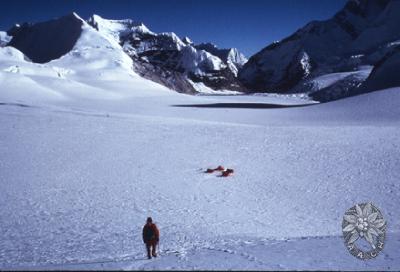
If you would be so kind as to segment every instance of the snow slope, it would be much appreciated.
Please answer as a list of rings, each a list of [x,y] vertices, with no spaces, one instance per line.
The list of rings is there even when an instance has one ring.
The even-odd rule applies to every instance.
[[[35,102],[27,90],[8,85],[9,92],[0,91],[0,159],[0,268],[7,269],[184,269],[327,269],[400,270],[398,250],[400,240],[398,211],[400,195],[399,178],[399,114],[400,90],[396,88],[325,104],[290,108],[268,108],[272,104],[304,104],[303,100],[264,96],[202,97],[181,95],[161,90],[150,95],[127,95],[122,99],[113,99],[104,90],[91,98],[71,95],[68,88],[52,88],[69,99]],[[382,254],[370,262],[362,262],[349,255],[340,236],[343,212],[356,203],[371,200],[382,210],[388,222],[387,246]],[[139,235],[146,216],[152,216],[161,229],[161,258],[150,261],[144,260],[144,248]],[[203,173],[204,168],[220,165],[235,168],[235,176],[228,179]],[[30,76],[23,73],[15,73],[17,83]],[[2,71],[3,81],[12,73]],[[58,61],[70,61],[73,53]],[[13,92],[19,92],[22,96],[12,99]],[[128,93],[113,88],[110,93]]]
[[[398,86],[400,86],[400,79],[398,75],[398,70],[400,66],[400,46],[397,46],[390,52],[376,65],[368,79],[365,83],[365,88],[374,90],[379,89],[383,89]]]
[[[30,62],[19,50],[9,46],[0,49],[0,79],[2,98],[8,100],[16,100],[20,103],[36,101],[45,101],[101,98],[106,99],[120,99],[131,96],[141,96],[162,95],[170,90],[158,84],[143,78],[132,71],[132,59],[124,53],[121,47],[112,43],[75,14],[73,14],[73,21],[79,21],[81,26],[79,37],[71,49],[59,58],[43,64]]]
[[[0,47],[5,46],[11,39],[11,37],[7,35],[7,33],[3,31],[0,31]]]

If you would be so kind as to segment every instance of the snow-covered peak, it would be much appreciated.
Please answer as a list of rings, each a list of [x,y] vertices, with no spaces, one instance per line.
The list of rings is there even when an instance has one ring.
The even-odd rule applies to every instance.
[[[220,58],[224,61],[227,62],[229,61],[240,66],[247,62],[247,61],[246,57],[235,48],[222,49],[218,48],[215,44],[211,43],[202,43],[195,46],[198,49],[204,50]]]
[[[241,86],[236,79],[238,68],[242,66],[245,58],[235,49],[218,49],[216,45],[210,44],[210,50],[197,49],[188,37],[181,38],[173,32],[153,33],[142,23],[130,19],[118,20],[105,19],[94,13],[86,22],[74,12],[66,16],[53,20],[37,24],[24,24],[16,26],[8,31],[8,35],[12,36],[11,45],[23,52],[32,62],[46,63],[51,61],[51,65],[62,67],[66,66],[70,67],[74,66],[76,71],[84,71],[107,70],[107,76],[113,75],[115,70],[120,68],[132,75],[136,72],[152,80],[179,91],[186,92],[194,91],[189,79],[202,82],[209,87],[217,89],[240,88]]]
[[[240,68],[247,62],[247,58],[235,48],[223,49],[219,49],[215,44],[211,43],[202,43],[194,47],[200,50],[204,50],[212,54],[213,55],[218,57],[227,64],[229,68],[235,76],[236,76]]]
[[[133,20],[129,19],[114,20],[110,19],[105,19],[99,15],[95,14],[93,14],[88,20],[89,22],[93,22],[102,24],[110,22],[123,23],[128,24],[132,24],[133,22]]]
[[[241,66],[246,60],[243,55],[239,53],[236,49],[219,49],[214,44],[204,44],[212,49],[209,50],[197,49],[192,46],[193,42],[187,37],[181,38],[173,32],[164,32],[157,34],[149,30],[144,24],[135,22],[129,19],[125,20],[113,20],[105,19],[97,15],[93,15],[88,19],[88,23],[92,26],[111,42],[115,44],[120,44],[129,55],[136,57],[144,53],[143,59],[147,59],[151,56],[145,55],[150,51],[154,52],[171,51],[185,51],[175,56],[172,55],[163,61],[162,65],[171,67],[175,66],[174,62],[180,62],[180,67],[187,71],[197,74],[203,74],[210,70],[218,71],[227,67],[223,62],[228,62],[232,65],[237,65]],[[220,54],[215,54],[211,51],[217,51],[220,50]],[[160,62],[156,56],[154,61],[158,63]],[[237,73],[237,66],[232,69]]]
[[[235,48],[230,48],[228,52],[227,59],[228,62],[231,62],[239,66],[240,67],[244,65],[248,60],[239,50]]]
[[[130,57],[124,53],[122,47],[113,40],[86,24],[82,26],[82,33],[74,46],[70,52],[58,59],[51,62],[54,65],[64,67],[73,67],[77,70],[83,70],[92,72],[109,70],[109,75],[113,74],[112,70],[121,72],[121,70],[126,74],[134,74],[132,70],[132,61]]]
[[[112,43],[115,45],[121,43],[121,37],[129,35],[134,35],[135,33],[146,34],[144,33],[154,35],[154,33],[149,30],[144,24],[140,22],[136,22],[130,19],[117,20],[105,19],[98,15],[94,14],[87,20],[88,24],[92,26],[104,36]]]
[[[190,45],[194,44],[193,43],[193,42],[189,37],[185,36],[182,40],[185,44]]]
[[[105,19],[98,15],[94,14],[89,18],[87,22],[94,27],[99,31],[112,32],[116,33],[119,32],[119,33],[124,32],[124,33],[129,32],[137,32],[153,34],[142,22],[137,22],[131,19],[114,20],[110,19]]]
[[[173,32],[162,32],[164,33],[160,33],[159,36],[167,37],[171,39],[176,45],[178,50],[180,50],[187,45]]]
[[[66,67],[71,70],[82,71],[89,74],[101,74],[101,71],[107,70],[110,76],[116,71],[121,74],[129,75],[133,75],[132,66],[132,60],[123,50],[116,39],[112,37],[111,27],[108,29],[103,27],[101,32],[95,29],[87,23],[74,12],[63,17],[45,22],[34,24],[24,24],[9,31],[13,38],[8,45],[14,47],[22,52],[31,60],[38,63],[46,63],[59,67]],[[102,19],[98,16],[92,17],[99,22]],[[19,57],[18,52],[11,52],[14,55]],[[101,23],[101,27],[105,25],[106,21]]]
[[[191,72],[197,75],[203,75],[211,71],[218,71],[222,69],[226,68],[226,66],[221,59],[209,53],[204,50],[198,50],[191,46],[185,46],[182,51],[182,56],[180,60],[180,66],[188,72]]]

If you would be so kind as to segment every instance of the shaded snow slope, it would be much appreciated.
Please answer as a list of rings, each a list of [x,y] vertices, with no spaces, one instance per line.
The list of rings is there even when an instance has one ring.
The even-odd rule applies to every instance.
[[[400,80],[398,76],[398,72],[400,65],[400,47],[390,46],[387,51],[387,52],[375,66],[367,66],[359,67],[359,70],[351,72],[329,74],[310,80],[307,84],[311,86],[311,90],[317,87],[317,90],[309,95],[315,100],[324,102],[368,92],[400,86]]]
[[[400,69],[400,46],[397,46],[380,61],[375,67],[372,71],[371,74],[365,83],[365,89],[376,90],[388,88],[398,86],[400,86],[399,67]]]
[[[348,97],[353,95],[360,94],[361,87],[363,83],[369,76],[374,66],[364,65],[366,66],[361,66],[356,70],[348,72],[342,72],[326,74],[309,80],[298,88],[302,89],[306,88],[311,91],[310,97],[316,101],[325,102],[339,99],[344,97]],[[372,91],[377,89],[369,89]]]
[[[56,59],[69,52],[74,46],[81,34],[82,26],[84,22],[79,16],[73,13],[63,17],[49,21],[32,25],[26,24],[16,26],[7,33],[13,37],[10,42],[9,45],[18,49],[28,56],[32,61],[40,63],[45,63],[51,60]]]

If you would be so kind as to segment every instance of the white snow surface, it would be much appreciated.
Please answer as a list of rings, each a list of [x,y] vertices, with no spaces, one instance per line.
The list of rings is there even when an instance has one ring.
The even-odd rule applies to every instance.
[[[400,206],[400,128],[400,88],[394,88],[324,104],[285,108],[269,108],[275,104],[295,106],[310,103],[301,98],[286,96],[191,96],[174,93],[131,72],[129,58],[96,31],[84,25],[82,36],[71,52],[57,60],[41,65],[25,61],[17,50],[4,48],[0,49],[0,236],[0,269],[308,269],[341,270],[400,270],[400,218],[397,214]],[[388,223],[387,243],[383,252],[373,261],[359,261],[348,253],[341,237],[342,216],[346,210],[357,203],[371,201],[381,209]],[[141,235],[141,229],[147,216],[152,216],[161,231],[160,258],[146,261]],[[204,169],[218,165],[233,168],[236,175],[223,179],[216,174],[205,174]]]
[[[343,80],[344,80],[350,76],[355,76],[361,82],[368,78],[373,68],[373,66],[369,66],[365,65],[366,66],[360,66],[358,70],[354,71],[345,72],[331,73],[316,77],[308,81],[312,86],[311,91],[315,91],[323,89],[333,85],[334,84]]]
[[[152,32],[142,23],[135,22],[131,19],[117,20],[105,19],[98,15],[95,14],[90,17],[88,21],[92,23],[97,27],[99,32],[106,37],[109,41],[115,45],[119,43],[120,39],[120,35],[124,35],[125,34],[138,32],[139,33],[147,33],[152,35],[156,34]]]
[[[190,80],[189,81],[198,93],[200,95],[213,95],[217,94],[224,95],[237,95],[242,94],[241,92],[228,90],[215,90],[208,87],[203,83],[201,82],[196,82],[196,83]]]
[[[3,31],[0,31],[0,47],[5,45],[9,42],[10,42],[12,37],[7,35],[7,33]]]
[[[193,47],[189,45],[190,46],[185,46],[182,50],[182,56],[179,65],[188,72],[192,72],[197,75],[205,75],[205,71],[218,71],[226,68],[226,66],[221,59],[203,50],[197,50]]]
[[[13,47],[4,47],[0,48],[0,58],[2,61],[24,61],[24,54],[18,50]]]

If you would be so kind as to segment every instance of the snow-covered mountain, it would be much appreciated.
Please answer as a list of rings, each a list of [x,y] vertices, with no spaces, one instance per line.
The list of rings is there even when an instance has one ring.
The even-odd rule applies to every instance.
[[[325,21],[313,21],[281,41],[271,44],[250,58],[239,73],[240,80],[252,91],[269,92],[317,92],[336,98],[349,95],[355,87],[359,86],[368,76],[367,70],[371,71],[372,67],[378,63],[400,41],[400,33],[398,29],[400,22],[400,1],[380,0],[351,0],[332,18]],[[329,84],[322,84],[316,79],[322,76],[329,77]]]
[[[211,43],[201,43],[203,44],[195,45],[196,50],[197,49],[206,51],[218,57],[225,62],[235,75],[237,75],[239,68],[240,70],[247,61],[247,58],[235,48],[225,49],[220,49],[215,45]]]
[[[102,62],[108,68],[117,66],[123,70],[123,74],[139,77],[155,82],[175,91],[194,94],[199,92],[212,93],[262,92],[295,93],[307,93],[313,100],[327,101],[375,90],[382,86],[398,86],[395,77],[376,79],[381,65],[385,61],[385,77],[396,74],[397,61],[388,59],[397,57],[396,49],[400,44],[400,33],[397,28],[400,23],[400,1],[386,0],[349,0],[343,9],[332,18],[325,21],[313,21],[281,41],[271,44],[253,56],[249,60],[235,48],[221,49],[211,43],[195,44],[188,36],[182,39],[172,32],[156,33],[147,28],[143,23],[128,19],[124,20],[109,20],[93,14],[86,22],[74,13],[42,23],[16,25],[6,32],[0,32],[0,47],[9,46],[16,48],[25,55],[24,60],[42,64],[55,63],[67,70],[72,69],[69,65],[83,60],[71,59],[67,62],[57,61],[69,56],[86,55],[90,48],[90,58],[98,64]],[[102,74],[96,65],[88,66],[86,62],[76,70],[90,69],[85,72]],[[383,80],[392,84],[372,83]]]
[[[42,102],[53,101],[61,101],[73,99],[118,99],[133,96],[148,96],[170,92],[170,90],[161,85],[140,76],[132,70],[133,61],[122,49],[119,45],[112,42],[93,28],[77,15],[73,13],[62,18],[40,24],[15,26],[9,33],[12,37],[9,45],[13,46],[0,47],[0,83],[3,101],[9,99],[21,101],[25,101],[29,96],[29,101],[38,101]],[[68,46],[57,39],[57,38],[67,40]],[[62,29],[63,35],[59,34]]]
[[[194,45],[192,41],[187,37],[182,40],[174,33],[155,33],[151,31],[142,23],[135,22],[131,20],[110,20],[104,19],[97,15],[93,15],[87,22],[99,31],[122,46],[123,50],[134,60],[135,66],[135,71],[147,78],[151,79],[177,91],[192,92],[196,92],[196,84],[192,82],[202,83],[211,88],[217,90],[223,89],[236,90],[241,90],[242,86],[236,79],[237,71],[247,59],[235,49],[226,49],[218,50],[214,47],[209,50]]]
[[[176,91],[187,93],[195,93],[204,89],[212,90],[242,90],[242,86],[237,79],[237,72],[247,59],[235,49],[218,49],[214,46],[211,50],[196,48],[192,41],[187,37],[182,40],[174,33],[155,33],[151,31],[143,24],[129,19],[125,20],[106,20],[95,14],[86,21],[82,20],[75,12],[66,16],[49,21],[35,24],[26,23],[12,27],[9,31],[0,33],[0,46],[11,46],[19,50],[35,63],[46,63],[54,61],[77,50],[76,45],[82,40],[86,40],[83,50],[90,48],[94,51],[99,51],[98,57],[109,63],[122,63],[127,73],[135,72],[145,78],[156,82]],[[103,54],[97,49],[104,46],[114,52],[118,57]],[[90,27],[90,33],[98,38],[92,40],[85,38],[85,34]],[[100,40],[106,41],[107,45],[96,43]]]

